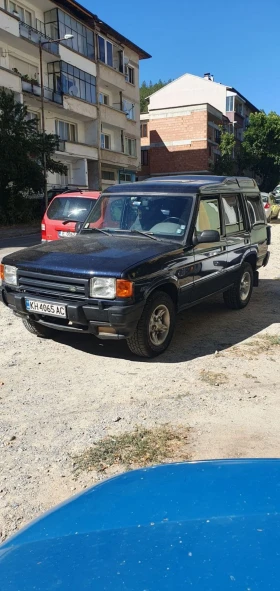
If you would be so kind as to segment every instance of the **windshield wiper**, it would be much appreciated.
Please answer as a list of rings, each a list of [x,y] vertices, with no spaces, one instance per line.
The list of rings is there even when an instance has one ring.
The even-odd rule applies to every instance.
[[[82,228],[81,233],[85,231],[87,231],[94,232],[94,231],[102,233],[109,236],[112,236],[112,234],[102,229],[94,227],[95,228]]]
[[[146,232],[135,229],[136,230],[130,230],[130,233],[135,233],[143,235],[157,241],[159,240],[161,240],[152,234],[147,232]]]

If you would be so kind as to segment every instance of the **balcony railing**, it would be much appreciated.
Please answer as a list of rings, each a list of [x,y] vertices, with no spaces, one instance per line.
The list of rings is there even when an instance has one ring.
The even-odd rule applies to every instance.
[[[22,91],[30,93],[36,96],[41,96],[41,87],[37,84],[24,80],[22,80]],[[56,92],[49,88],[45,87],[44,88],[44,98],[53,102],[60,104],[62,104],[63,100],[62,94]]]
[[[38,30],[29,25],[25,24],[24,22],[20,21],[19,28],[20,36],[38,45],[40,40],[45,43],[44,48],[45,50],[58,55],[59,53],[59,45],[56,43],[52,43],[52,39],[46,35],[40,30]]]

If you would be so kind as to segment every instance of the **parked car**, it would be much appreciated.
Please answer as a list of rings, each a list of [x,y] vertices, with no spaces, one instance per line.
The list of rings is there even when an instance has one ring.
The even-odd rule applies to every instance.
[[[253,179],[206,176],[181,176],[113,186],[106,189],[90,212],[77,237],[37,246],[7,255],[2,262],[3,285],[0,291],[4,304],[21,317],[26,328],[34,334],[51,338],[54,330],[90,333],[101,339],[127,339],[128,346],[133,353],[143,357],[152,357],[161,353],[168,347],[174,331],[176,313],[220,292],[224,294],[224,301],[229,308],[242,309],[249,303],[253,287],[258,285],[258,269],[267,264],[269,257],[270,228],[267,224],[260,193]]]
[[[272,193],[274,196],[276,200],[276,203],[280,204],[280,184],[278,184],[272,192]]]
[[[100,192],[92,191],[80,191],[67,192],[54,196],[47,210],[44,215],[41,226],[41,230],[42,242],[56,240],[62,238],[76,236],[76,222],[84,222],[96,200],[100,196]]]
[[[261,194],[265,212],[266,218],[269,223],[271,221],[272,209],[272,198],[269,193],[266,193],[262,192]]]
[[[1,589],[5,591],[57,590],[62,591],[120,591],[124,590],[135,591],[279,591],[280,569],[279,551],[280,541],[279,515],[280,511],[279,483],[280,479],[280,461],[276,459],[253,460],[239,459],[164,465],[128,472],[96,485],[47,513],[1,545],[0,554]]]
[[[277,202],[277,197],[272,194],[269,195],[269,199],[271,206],[271,219],[278,219],[279,214],[280,210],[280,194]]]

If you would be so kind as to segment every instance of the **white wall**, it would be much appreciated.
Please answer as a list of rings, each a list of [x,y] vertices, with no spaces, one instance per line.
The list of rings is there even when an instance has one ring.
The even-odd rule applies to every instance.
[[[96,64],[90,60],[83,56],[69,49],[62,44],[59,44],[61,60],[80,69],[81,70],[90,74],[96,77]]]
[[[192,105],[205,103],[209,103],[217,109],[224,113],[226,108],[226,86],[205,79],[200,77],[189,74],[185,74],[155,93],[150,97],[150,101],[149,110],[184,106],[185,105]]]

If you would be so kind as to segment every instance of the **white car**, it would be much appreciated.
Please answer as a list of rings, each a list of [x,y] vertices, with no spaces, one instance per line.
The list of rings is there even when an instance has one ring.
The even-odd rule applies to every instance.
[[[269,222],[271,220],[272,210],[272,206],[270,200],[270,194],[268,193],[262,192],[261,195],[263,203],[267,221]]]

